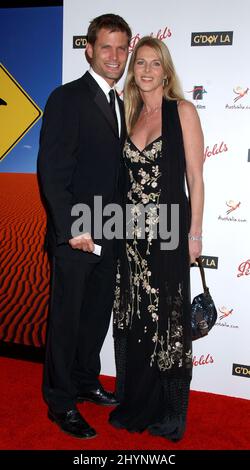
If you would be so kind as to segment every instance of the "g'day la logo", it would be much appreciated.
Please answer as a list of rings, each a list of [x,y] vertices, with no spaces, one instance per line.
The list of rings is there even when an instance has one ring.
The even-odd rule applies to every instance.
[[[202,265],[204,268],[217,269],[218,269],[218,257],[214,256],[209,256],[201,255],[201,259]],[[197,262],[193,264],[194,267],[198,267],[198,263]]]
[[[249,365],[237,364],[233,364],[232,371],[232,375],[239,376],[247,378],[250,378],[250,367]]]
[[[197,32],[191,33],[191,46],[231,46],[233,43],[233,31],[223,31],[221,32]]]
[[[76,49],[85,49],[87,44],[87,38],[86,34],[85,36],[81,35],[83,36],[73,36],[73,48]]]

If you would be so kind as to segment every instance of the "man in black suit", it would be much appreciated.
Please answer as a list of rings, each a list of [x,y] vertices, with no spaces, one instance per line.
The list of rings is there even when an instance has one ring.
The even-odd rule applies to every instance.
[[[81,78],[57,88],[50,96],[46,105],[41,132],[38,160],[39,179],[47,210],[47,242],[52,264],[51,300],[44,373],[43,392],[49,408],[48,417],[53,421],[65,432],[77,438],[90,438],[96,436],[96,432],[86,421],[76,407],[76,402],[89,401],[103,405],[117,405],[115,395],[104,390],[99,381],[100,365],[100,351],[107,333],[113,304],[116,261],[114,240],[105,240],[103,236],[96,238],[91,228],[85,226],[83,215],[83,229],[80,235],[75,236],[71,231],[74,219],[71,214],[72,208],[77,204],[85,204],[91,209],[92,221],[94,217],[94,196],[102,197],[103,208],[106,204],[118,202],[118,198],[123,144],[125,136],[125,126],[123,104],[114,90],[114,85],[121,77],[124,71],[128,55],[128,48],[131,37],[131,31],[127,23],[119,15],[107,14],[96,18],[90,23],[86,51],[91,67]],[[95,243],[101,246],[101,256],[94,254]]]

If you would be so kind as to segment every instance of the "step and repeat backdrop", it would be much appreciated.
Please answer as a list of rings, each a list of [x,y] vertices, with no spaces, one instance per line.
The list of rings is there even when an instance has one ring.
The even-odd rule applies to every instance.
[[[0,231],[0,340],[42,347],[45,341],[49,292],[49,265],[43,246],[46,219],[36,178],[36,163],[41,117],[47,97],[54,87],[81,76],[89,67],[85,58],[86,36],[89,21],[98,15],[110,12],[123,16],[131,26],[133,36],[130,46],[130,53],[143,35],[150,34],[164,41],[170,49],[186,98],[194,103],[199,113],[205,136],[204,173],[206,192],[204,223],[203,263],[208,285],[218,310],[218,321],[208,336],[193,343],[194,375],[192,389],[250,399],[250,343],[249,339],[250,321],[249,293],[250,287],[250,194],[249,190],[250,168],[250,64],[248,58],[250,4],[248,0],[240,0],[236,3],[226,0],[212,0],[204,6],[199,0],[136,0],[98,0],[94,2],[65,0],[64,7],[40,8],[0,9],[1,24],[0,35],[0,195],[1,224]],[[102,374],[116,375],[111,327],[102,352]],[[195,266],[191,271],[192,296],[203,291],[198,270]],[[116,86],[122,93],[123,79]]]
[[[151,34],[165,42],[170,50],[187,99],[194,103],[199,113],[205,136],[204,172],[206,191],[204,226],[203,260],[207,281],[218,310],[218,321],[207,337],[193,343],[194,377],[192,383],[193,389],[246,398],[250,398],[250,343],[249,339],[250,323],[249,293],[250,289],[250,194],[249,190],[250,184],[250,65],[247,55],[250,33],[249,27],[250,5],[249,0],[240,0],[236,3],[226,0],[212,0],[204,5],[198,0],[153,0],[128,0],[124,1],[110,0],[87,2],[80,0],[64,0],[63,64],[63,82],[67,82],[80,76],[89,68],[85,58],[86,34],[89,21],[100,14],[111,12],[123,16],[131,26],[133,37],[130,46],[131,52],[142,35]],[[102,373],[115,376],[112,339],[110,331],[102,353]],[[202,291],[198,267],[192,269],[192,294],[196,295]],[[123,78],[116,87],[122,92]]]

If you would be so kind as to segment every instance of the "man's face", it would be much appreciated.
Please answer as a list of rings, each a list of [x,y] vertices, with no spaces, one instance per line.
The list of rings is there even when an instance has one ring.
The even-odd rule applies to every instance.
[[[93,46],[88,43],[86,49],[88,55],[91,60],[91,66],[95,72],[105,79],[111,87],[120,79],[123,74],[125,68],[128,55],[128,38],[126,33],[118,31],[112,32],[103,28],[99,32],[95,43]]]

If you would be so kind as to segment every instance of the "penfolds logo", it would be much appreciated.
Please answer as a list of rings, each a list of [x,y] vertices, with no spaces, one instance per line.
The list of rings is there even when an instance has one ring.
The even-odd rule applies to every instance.
[[[207,146],[206,147],[204,155],[204,160],[206,160],[206,158],[211,158],[209,157],[215,156],[228,151],[228,147],[227,144],[222,141],[222,142],[214,144],[213,147]]]
[[[157,33],[151,32],[150,36],[154,37],[163,41],[163,40],[171,37],[172,35],[172,33],[169,27],[166,26],[165,28],[159,29]],[[138,32],[136,35],[132,37],[131,42],[130,40],[129,52],[132,52],[134,49],[137,43],[141,38],[142,37]]]
[[[201,355],[200,357],[194,356],[193,359],[193,366],[199,366],[208,365],[214,363],[214,360],[211,354],[209,353],[206,355]]]
[[[248,259],[240,264],[238,268],[239,273],[238,271],[237,277],[242,277],[243,275],[247,276],[250,275],[250,259]]]

